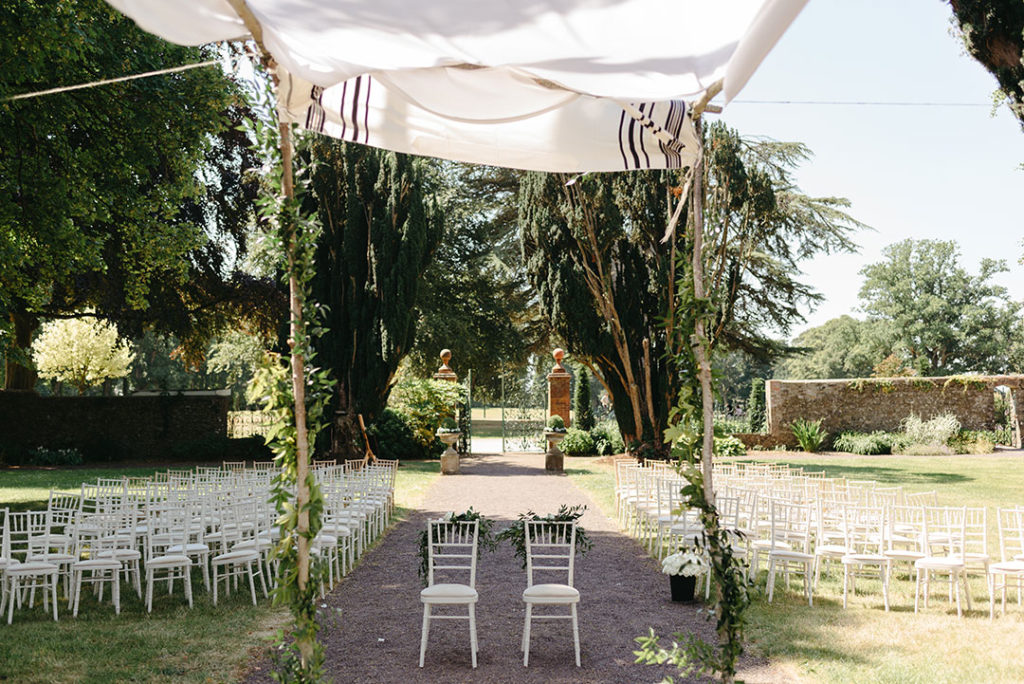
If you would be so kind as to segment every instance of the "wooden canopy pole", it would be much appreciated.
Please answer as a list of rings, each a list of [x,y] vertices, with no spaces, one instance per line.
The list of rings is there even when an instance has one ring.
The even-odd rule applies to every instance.
[[[288,274],[289,279],[290,332],[289,341],[296,435],[297,521],[297,578],[300,595],[305,592],[309,581],[310,564],[309,519],[308,507],[310,495],[307,479],[309,471],[309,450],[305,400],[305,360],[301,349],[296,353],[296,340],[302,324],[302,292],[296,272],[297,227],[293,224],[285,227]],[[260,51],[261,60],[271,76],[276,98],[279,87],[276,62],[263,43],[261,25],[243,0],[229,0],[232,7],[244,23]],[[286,201],[294,200],[293,149],[289,124],[279,115],[279,145],[282,161],[282,190]],[[312,656],[311,645],[301,640],[298,644],[303,664]]]
[[[694,296],[698,306],[704,306],[701,302],[705,297],[703,261],[703,238],[704,222],[703,199],[703,175],[704,165],[702,116],[711,99],[722,90],[722,81],[718,81],[709,87],[702,98],[693,106],[692,115],[700,148],[693,170],[692,183],[692,207],[693,245],[692,265]],[[714,505],[713,472],[713,399],[711,365],[708,357],[706,324],[703,312],[699,312],[695,319],[694,337],[692,341],[701,389],[703,427],[702,462],[703,485],[705,497],[710,504]]]

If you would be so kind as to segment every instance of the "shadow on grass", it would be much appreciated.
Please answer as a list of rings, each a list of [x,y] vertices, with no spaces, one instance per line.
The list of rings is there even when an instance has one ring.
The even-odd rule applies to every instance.
[[[916,472],[895,468],[868,465],[862,466],[838,465],[831,463],[794,463],[783,461],[778,461],[792,467],[801,467],[806,472],[815,472],[824,471],[827,477],[844,477],[855,480],[875,480],[881,483],[900,485],[920,484],[924,485],[933,484],[954,484],[973,481],[977,479],[959,473],[939,472]]]

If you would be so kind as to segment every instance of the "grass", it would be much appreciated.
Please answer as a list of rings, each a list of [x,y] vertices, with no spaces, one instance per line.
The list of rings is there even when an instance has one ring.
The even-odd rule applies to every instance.
[[[144,604],[127,585],[122,585],[122,613],[116,617],[109,600],[101,605],[84,589],[78,618],[72,618],[61,591],[59,602],[60,621],[55,624],[38,603],[33,610],[16,610],[13,624],[0,623],[0,680],[34,683],[60,684],[66,682],[102,683],[116,681],[151,682],[229,682],[241,680],[265,656],[274,632],[287,623],[287,614],[260,597],[259,606],[252,607],[247,591],[234,592],[214,607],[197,571],[193,578],[196,606],[189,611],[179,586],[174,596],[168,596],[164,587],[157,584],[152,615],[146,613]],[[82,481],[92,481],[99,477],[150,475],[156,468],[110,468],[26,469],[0,469],[0,507],[24,508],[39,505],[45,507],[50,488],[77,491]],[[401,462],[396,479],[396,518],[403,518],[419,505],[439,471],[438,461]]]
[[[837,563],[820,581],[810,608],[801,597],[798,580],[790,591],[781,591],[781,581],[772,605],[760,591],[748,612],[748,648],[766,657],[790,679],[817,682],[890,682],[911,684],[949,682],[1020,682],[1024,671],[1024,651],[1018,646],[1024,630],[1024,610],[1009,602],[1007,615],[988,620],[988,590],[983,577],[973,576],[970,586],[975,608],[959,619],[940,586],[934,586],[929,610],[913,613],[914,584],[903,565],[890,587],[891,611],[883,611],[880,581],[859,580],[848,610],[842,608],[842,576]],[[744,460],[781,462],[852,479],[874,479],[886,485],[904,485],[905,491],[937,491],[940,504],[989,506],[991,520],[995,507],[1024,503],[1021,472],[1024,462],[1020,456],[858,457],[825,457],[813,454],[758,454]],[[614,515],[614,475],[610,465],[593,462],[567,465],[567,473],[580,487],[588,491],[606,514]],[[998,539],[990,534],[990,553],[998,556]],[[759,586],[763,587],[765,574],[762,570]]]

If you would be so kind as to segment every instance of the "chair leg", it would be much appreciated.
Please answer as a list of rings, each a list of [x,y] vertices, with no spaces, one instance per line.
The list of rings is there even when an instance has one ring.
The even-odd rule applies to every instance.
[[[532,604],[527,603],[525,616],[525,620],[523,636],[523,654],[524,652],[523,663],[524,667],[528,666],[530,642],[530,633],[532,613]]]
[[[961,574],[967,610],[972,610],[972,605],[968,582],[968,577],[965,569]]]
[[[469,623],[470,631],[472,667],[475,669],[477,666],[477,638],[475,612],[475,604],[469,604]]]
[[[921,585],[921,571],[918,567],[916,570],[915,597],[914,605],[914,609],[915,615],[918,611],[918,607]]]
[[[57,585],[59,581],[59,576],[55,574],[51,577],[51,586],[52,606],[53,618],[55,622],[58,621],[57,592]]]
[[[577,604],[571,604],[572,621],[574,640],[575,658],[576,666],[581,667],[580,649],[579,630],[578,625]]]
[[[184,570],[184,576],[185,592],[190,610],[193,606],[193,598],[190,567],[186,567]]]
[[[115,608],[115,614],[120,615],[120,570],[114,570],[112,573],[112,598]]]
[[[425,604],[423,618],[421,633],[421,643],[419,663],[419,667],[423,668],[424,664],[425,652],[428,640],[430,617],[430,604]]]
[[[255,607],[257,604],[254,577],[254,573],[252,565],[252,561],[248,565],[248,578],[250,587],[252,602]]]
[[[151,568],[147,568],[146,589],[146,604],[148,613],[152,612],[153,585],[155,580],[154,575],[154,570]]]

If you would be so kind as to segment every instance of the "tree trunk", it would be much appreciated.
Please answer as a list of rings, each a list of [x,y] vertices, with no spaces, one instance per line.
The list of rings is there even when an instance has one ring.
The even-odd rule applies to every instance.
[[[34,391],[37,378],[36,373],[29,360],[28,365],[22,365],[16,361],[20,353],[30,358],[30,348],[33,334],[39,326],[39,320],[34,316],[21,312],[14,312],[10,316],[14,329],[14,349],[8,351],[6,359],[5,376],[5,389],[9,391]]]

